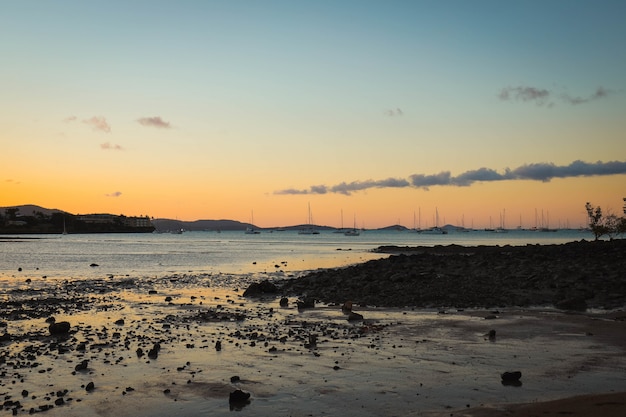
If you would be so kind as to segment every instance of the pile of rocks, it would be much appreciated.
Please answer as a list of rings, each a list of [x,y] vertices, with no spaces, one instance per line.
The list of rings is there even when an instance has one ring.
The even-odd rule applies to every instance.
[[[493,246],[462,247],[457,245],[429,247],[381,247],[377,251],[393,254],[389,258],[371,261],[346,268],[318,271],[299,278],[291,279],[278,283],[282,295],[305,295],[328,303],[342,303],[347,300],[362,305],[397,307],[409,306],[433,308],[448,307],[466,308],[473,307],[485,308],[515,306],[552,306],[567,310],[585,310],[589,308],[619,308],[626,305],[626,240],[621,240],[591,242],[583,241],[557,245]]]

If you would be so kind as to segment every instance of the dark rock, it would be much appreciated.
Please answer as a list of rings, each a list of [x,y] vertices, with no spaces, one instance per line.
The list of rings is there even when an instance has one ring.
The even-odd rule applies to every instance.
[[[364,319],[363,315],[360,314],[355,312],[350,312],[347,319],[349,320],[347,321],[357,321],[362,320]]]
[[[303,298],[297,301],[297,305],[298,309],[303,309],[314,308],[315,306],[315,298],[313,297],[303,297]]]
[[[513,372],[504,372],[501,376],[501,381],[502,385],[507,386],[521,387],[522,386],[521,377],[522,375],[520,371],[515,371]]]
[[[93,263],[89,265],[91,266],[89,267],[98,267],[99,265],[95,263]]]
[[[58,322],[54,321],[49,326],[49,331],[51,335],[55,335],[66,334],[69,332],[70,328],[71,327],[69,322],[65,321]]]
[[[249,398],[250,398],[251,394],[238,389],[238,390],[231,392],[229,396],[229,403],[232,404],[242,404],[248,402]]]
[[[88,365],[88,360],[82,360],[81,363],[77,364],[75,367],[75,371],[82,371],[87,369]]]
[[[113,323],[116,325],[124,325],[125,323],[124,319],[119,319]]]
[[[287,307],[289,303],[289,301],[287,297],[284,297],[280,299],[279,305],[282,307]]]
[[[222,345],[221,341],[217,341],[215,344],[215,350],[217,351],[221,351],[222,347]]]
[[[86,385],[85,390],[88,392],[90,392],[94,390],[95,388],[95,386],[93,382],[90,382]]]
[[[231,383],[241,382],[240,381],[240,377],[238,376],[232,376],[230,379]]]
[[[243,294],[244,297],[257,297],[262,296],[266,294],[277,294],[278,290],[277,286],[268,280],[263,281],[258,283],[254,283],[250,284]]]
[[[165,302],[170,302],[172,301],[172,297],[171,296],[168,296],[165,298]]]

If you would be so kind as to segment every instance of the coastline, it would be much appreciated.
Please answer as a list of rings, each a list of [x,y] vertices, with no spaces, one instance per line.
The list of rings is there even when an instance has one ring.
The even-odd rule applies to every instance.
[[[462,415],[485,417],[533,407],[554,407],[552,400],[582,401],[589,407],[615,408],[624,413],[622,399],[597,397],[611,392],[626,392],[626,315],[620,308],[582,312],[543,307],[510,305],[495,309],[445,306],[378,307],[355,304],[353,310],[364,317],[352,321],[337,303],[321,302],[310,308],[297,308],[300,295],[289,293],[286,306],[280,303],[283,291],[261,297],[243,297],[243,288],[228,287],[228,276],[183,274],[141,279],[128,276],[97,279],[22,283],[5,295],[0,311],[0,371],[3,375],[4,412],[20,415],[43,412],[48,416],[100,416],[233,415],[228,395],[238,388],[251,394],[250,401],[234,407],[252,416],[275,415],[413,416]],[[268,277],[277,284],[310,280],[323,274],[345,273],[359,267],[376,272],[375,277],[381,283],[405,268],[404,262],[411,256],[393,257],[347,268],[319,271],[291,280],[277,273]],[[442,273],[455,264],[451,256],[476,260],[476,255],[460,255],[469,248],[432,248]],[[49,316],[71,323],[67,335],[50,335],[46,321]],[[500,375],[506,371],[522,371],[521,386],[502,385]],[[476,249],[493,252],[496,260],[509,248]],[[574,254],[559,248],[546,248],[546,253]],[[159,345],[158,357],[150,358],[146,352]],[[562,401],[555,406],[558,411],[568,410]],[[487,336],[493,329],[498,335],[492,340]],[[92,391],[85,390],[91,381],[96,385]],[[593,397],[568,399],[586,393]],[[565,262],[550,255],[551,263]],[[442,251],[454,251],[458,254],[444,256]],[[75,369],[86,359],[86,369]],[[616,267],[614,262],[600,272]],[[363,285],[372,292],[377,287]],[[533,259],[543,258],[534,252]]]

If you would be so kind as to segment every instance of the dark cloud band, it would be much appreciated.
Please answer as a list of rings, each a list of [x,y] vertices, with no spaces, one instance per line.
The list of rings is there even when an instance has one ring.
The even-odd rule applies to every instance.
[[[308,189],[287,189],[275,191],[275,194],[285,195],[298,194],[320,194],[335,193],[349,195],[353,192],[374,188],[403,188],[408,187],[421,188],[426,190],[434,186],[470,186],[476,182],[484,182],[522,180],[531,180],[547,182],[554,178],[565,178],[618,175],[626,174],[626,162],[616,161],[590,163],[578,160],[568,165],[558,166],[552,163],[538,163],[526,164],[511,170],[507,168],[501,173],[486,167],[468,171],[453,177],[449,171],[444,171],[434,175],[416,174],[411,175],[409,179],[393,178],[378,181],[372,180],[350,182],[350,183],[343,182],[333,186],[320,185],[312,186]]]

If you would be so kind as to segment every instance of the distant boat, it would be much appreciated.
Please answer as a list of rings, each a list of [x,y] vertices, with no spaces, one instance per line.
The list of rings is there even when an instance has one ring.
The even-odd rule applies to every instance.
[[[426,229],[420,231],[421,234],[448,234],[448,232],[444,229],[440,227],[437,226]]]
[[[313,224],[311,211],[310,204],[308,206],[308,222],[307,227],[304,228],[298,231],[298,234],[303,235],[310,235],[319,234],[320,232],[316,229],[314,228]]]
[[[444,229],[438,226],[439,220],[438,209],[436,209],[436,215],[435,226],[427,229],[421,230],[420,234],[448,234],[447,230]]]
[[[246,228],[245,233],[246,234],[260,234],[260,231],[256,230],[254,227],[251,226],[254,224],[254,215],[252,210],[251,215],[251,223],[252,225]]]
[[[344,234],[346,236],[359,236],[360,234],[356,227],[356,220],[355,218],[353,228],[345,231]]]

